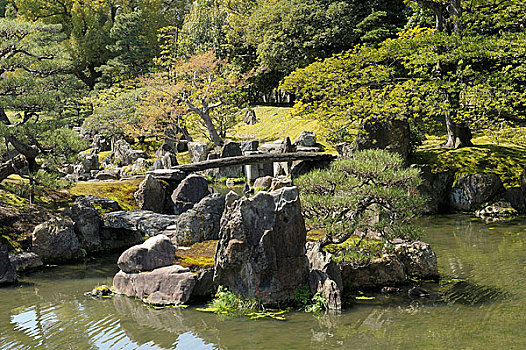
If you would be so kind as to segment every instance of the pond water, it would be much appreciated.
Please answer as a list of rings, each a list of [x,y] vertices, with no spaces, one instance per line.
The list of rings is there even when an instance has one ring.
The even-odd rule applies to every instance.
[[[431,298],[410,300],[405,294],[391,297],[379,295],[373,300],[355,305],[342,313],[319,316],[297,312],[289,314],[286,321],[265,320],[253,321],[243,318],[221,320],[217,316],[190,309],[152,309],[135,300],[119,296],[109,299],[95,300],[82,295],[101,283],[111,284],[112,277],[117,271],[114,257],[79,266],[54,267],[22,277],[20,286],[0,289],[0,349],[229,349],[514,349],[526,349],[526,223],[522,220],[504,224],[484,224],[463,215],[422,218],[426,233],[425,241],[429,242],[437,253],[441,273],[451,278],[466,279],[445,292],[436,286],[425,285],[434,292]]]

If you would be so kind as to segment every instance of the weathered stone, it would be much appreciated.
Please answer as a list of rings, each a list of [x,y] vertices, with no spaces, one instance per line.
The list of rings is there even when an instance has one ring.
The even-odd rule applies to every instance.
[[[268,190],[272,186],[272,182],[274,178],[271,176],[265,176],[263,177],[257,178],[254,182],[253,186],[255,189],[259,189]]]
[[[15,268],[11,262],[9,258],[8,250],[4,245],[0,243],[0,285],[12,283],[16,281],[16,272]]]
[[[284,176],[280,176],[276,178],[273,178],[272,180],[271,187],[271,191],[275,191],[282,188],[292,186],[292,181],[290,177]]]
[[[306,283],[308,279],[308,263],[305,254],[306,232],[297,187],[287,187],[271,193],[261,192],[250,198],[241,198],[232,192],[228,194],[225,200],[226,207],[221,222],[220,236],[215,256],[215,269],[214,282],[225,286],[230,290],[245,297],[257,297],[263,304],[275,305],[289,302],[293,299],[295,290]]]
[[[179,182],[184,179],[185,179],[186,175],[186,173],[180,170],[174,169],[159,169],[157,170],[151,171],[147,174],[149,174],[153,175],[156,179],[161,180],[163,180],[171,183],[175,182]]]
[[[258,122],[256,114],[254,110],[252,109],[247,109],[244,116],[244,122],[248,125],[253,125],[257,123]]]
[[[163,235],[158,235],[148,239],[142,244],[134,246],[122,253],[118,260],[117,264],[122,271],[129,273],[149,271],[162,267],[172,265],[175,258],[175,252],[176,248],[169,238]]]
[[[512,207],[518,211],[519,213],[523,213],[526,212],[526,206],[525,197],[523,192],[520,187],[511,187],[513,188],[509,188],[502,194],[501,199],[505,202],[506,202],[510,203]]]
[[[113,280],[113,286],[116,293],[124,294],[130,297],[137,297],[142,299],[149,304],[160,305],[178,305],[186,303],[189,299],[196,282],[197,276],[189,271],[189,269],[176,265],[164,267],[145,273],[127,273],[120,271],[116,274]]]
[[[132,149],[129,143],[122,139],[118,139],[120,140],[115,141],[113,145],[113,156],[115,161],[122,165],[128,165],[133,164],[133,162],[139,158],[148,158],[147,154],[143,151],[137,150]]]
[[[82,167],[83,171],[83,172],[88,173],[92,170],[99,170],[100,165],[99,162],[98,155],[96,154],[90,154],[86,155],[83,155]]]
[[[325,298],[327,302],[325,306],[329,309],[337,310],[341,309],[341,301],[343,285],[340,268],[338,266],[332,259],[332,254],[322,251],[319,243],[307,243],[307,254],[306,254],[309,264],[309,281],[311,292],[314,294],[320,292]]]
[[[290,139],[287,135],[283,141],[281,149],[281,153],[288,153],[295,152],[296,150],[294,146],[294,144],[293,146]]]
[[[103,228],[114,230],[126,230],[140,233],[143,236],[155,236],[164,232],[167,227],[173,225],[177,222],[178,217],[173,215],[165,215],[143,210],[137,210],[133,211],[121,211],[104,214],[102,217]]]
[[[179,140],[176,145],[176,152],[179,153],[188,152],[189,150],[188,141],[186,140]]]
[[[193,289],[192,294],[192,298],[199,299],[208,298],[214,294],[216,287],[213,280],[214,274],[214,269],[206,269],[201,271],[200,271],[197,277],[196,284]]]
[[[400,285],[406,282],[406,275],[404,271],[404,266],[395,255],[384,255],[382,258],[378,258],[363,266],[356,266],[352,264],[340,264],[342,280],[345,291],[361,290],[364,288],[378,288],[384,286]]]
[[[250,141],[245,141],[241,142],[241,146],[240,144],[241,150],[242,152],[255,151],[257,151],[259,146],[259,141],[257,140],[248,140]]]
[[[100,226],[100,217],[98,211],[86,197],[78,197],[71,208],[71,216],[74,223],[74,228],[80,243],[81,247],[87,250],[92,250],[96,248],[100,245],[100,238],[99,234]]]
[[[400,261],[403,264],[405,273],[409,277],[416,277],[422,279],[439,279],[439,274],[437,264],[437,260],[435,252],[431,249],[430,245],[424,242],[417,241],[415,242],[406,242],[396,243],[394,247],[394,254]]]
[[[156,179],[151,175],[147,175],[145,179],[140,183],[138,190],[134,193],[134,197],[137,204],[141,210],[148,210],[153,211],[158,213],[162,213],[165,207],[166,194],[166,190],[164,185],[160,181]]]
[[[131,171],[134,173],[143,173],[149,169],[150,165],[150,164],[146,159],[142,158],[138,158],[134,163],[131,168]]]
[[[23,252],[20,253],[9,255],[9,259],[15,268],[17,272],[22,272],[27,271],[38,268],[43,266],[43,263],[40,257],[36,254],[32,252]]]
[[[49,220],[35,227],[32,236],[32,251],[41,257],[44,262],[55,261],[65,261],[77,258],[81,256],[80,245],[74,230],[74,223],[70,220],[65,218],[57,217]]]
[[[162,159],[156,159],[153,164],[150,168],[150,170],[155,170],[164,169],[164,167]]]
[[[89,195],[85,195],[87,196],[82,196],[78,197],[78,200],[86,201],[90,203],[96,208],[104,212],[121,211],[122,209],[119,204],[115,200],[104,198],[97,197]]]
[[[203,198],[211,193],[208,188],[208,181],[203,176],[192,174],[184,179],[173,192],[171,198],[174,204],[174,210],[175,214],[181,214],[190,209]]]
[[[98,172],[96,176],[94,177],[98,180],[102,180],[100,181],[107,180],[116,180],[120,179],[120,174],[118,170],[103,170],[99,172]]]
[[[422,182],[417,189],[419,194],[423,195],[428,199],[422,209],[423,214],[435,214],[447,212],[449,208],[449,193],[451,190],[454,180],[454,173],[450,171],[435,173],[431,172],[431,167],[427,165],[421,166],[413,166],[420,170],[420,177],[422,178]]]
[[[162,157],[162,161],[164,169],[170,169],[178,165],[178,163],[176,155],[170,152],[168,152]]]
[[[206,144],[197,142],[189,142],[188,144],[188,148],[191,162],[193,163],[203,161],[207,159],[207,154],[208,152]]]
[[[243,175],[242,166],[238,165],[238,166],[223,167],[218,169],[216,176],[218,178],[235,178],[239,177]],[[242,154],[241,148],[239,143],[235,142],[228,142],[222,147],[221,151],[220,158],[226,158],[230,157],[241,156]]]
[[[507,202],[500,201],[492,204],[481,209],[476,211],[475,214],[476,216],[489,221],[496,221],[499,219],[505,219],[514,217],[519,214],[517,210],[513,208],[511,204]]]
[[[466,175],[457,180],[450,194],[450,205],[454,210],[465,211],[471,211],[475,209],[479,206],[489,201],[499,194],[504,192],[504,188],[500,179],[496,174],[473,174],[471,175]]]
[[[180,215],[177,221],[175,234],[169,238],[178,245],[189,246],[194,243],[201,242],[208,240],[216,240],[219,238],[220,224],[221,217],[225,206],[225,197],[220,194],[216,193],[205,197],[192,208]],[[172,228],[170,231],[174,232]]]
[[[163,143],[156,152],[155,155],[158,158],[163,158],[165,154],[170,153],[174,154],[177,153],[177,147],[174,141],[170,140],[164,140]]]
[[[299,136],[297,140],[294,143],[295,146],[300,146],[311,147],[315,146],[316,142],[316,136],[315,132],[309,131],[302,131]]]
[[[111,149],[111,145],[104,135],[103,135],[98,134],[93,137],[92,148],[95,153],[103,152],[108,151]]]
[[[396,120],[384,121],[374,121],[369,123],[365,123],[356,139],[355,150],[375,149],[385,149],[392,152],[397,153],[405,160],[407,160],[410,152],[410,130],[408,121],[394,119]]]

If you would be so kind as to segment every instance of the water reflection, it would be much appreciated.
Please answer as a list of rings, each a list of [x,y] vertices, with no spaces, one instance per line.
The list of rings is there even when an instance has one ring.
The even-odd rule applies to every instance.
[[[0,289],[0,349],[48,349],[52,350],[73,349],[342,349],[378,349],[393,348],[416,349],[480,348],[489,349],[526,349],[526,295],[524,291],[526,258],[524,247],[525,224],[519,223],[490,226],[461,217],[435,217],[424,222],[427,232],[426,238],[437,252],[441,272],[453,278],[461,278],[466,280],[442,288],[425,285],[433,292],[431,298],[411,300],[406,293],[389,296],[378,295],[375,300],[358,304],[340,314],[333,313],[318,317],[309,314],[291,313],[285,322],[270,320],[251,321],[244,318],[221,320],[212,314],[198,312],[192,309],[152,309],[135,300],[123,297],[98,300],[84,297],[83,293],[99,284],[108,284],[116,271],[115,257],[105,261],[98,260],[83,266],[63,267],[36,273],[27,277],[20,286]]]

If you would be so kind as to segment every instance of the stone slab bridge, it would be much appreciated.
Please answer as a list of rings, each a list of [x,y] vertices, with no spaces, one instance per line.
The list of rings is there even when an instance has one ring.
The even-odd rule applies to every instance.
[[[168,181],[180,181],[191,173],[196,172],[227,167],[244,166],[244,174],[250,180],[263,176],[276,176],[280,166],[293,176],[301,174],[306,170],[323,167],[338,157],[336,155],[325,153],[301,152],[292,152],[290,153],[273,153],[246,155],[215,159],[175,166],[170,169],[161,169],[147,172],[157,179]]]

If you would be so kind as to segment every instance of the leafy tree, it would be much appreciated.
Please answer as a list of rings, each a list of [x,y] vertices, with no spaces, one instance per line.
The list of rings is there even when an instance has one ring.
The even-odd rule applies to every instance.
[[[313,226],[323,229],[325,236],[321,241],[322,246],[342,243],[354,236],[358,237],[355,249],[361,244],[370,229],[385,241],[391,241],[396,238],[414,239],[419,231],[411,224],[413,219],[419,215],[419,211],[424,202],[423,198],[415,194],[416,188],[421,182],[418,169],[404,167],[400,156],[383,150],[367,150],[354,153],[352,158],[339,160],[332,164],[329,169],[316,170],[297,179],[296,183],[302,195],[302,207],[308,222]]]
[[[361,46],[321,62],[317,62],[290,75],[282,86],[285,90],[297,94],[296,112],[320,119],[336,134],[344,135],[364,122],[386,118],[421,119],[430,125],[439,116],[443,116],[448,136],[445,146],[460,147],[470,144],[471,135],[470,128],[484,128],[523,119],[526,98],[524,91],[524,54],[525,32],[502,32],[487,36],[478,35],[472,31],[473,22],[460,22],[456,15],[441,22],[437,14],[437,25],[435,29],[418,28],[410,29],[400,34],[398,38],[385,40],[377,47]]]
[[[34,174],[38,171],[37,157],[54,156],[67,157],[77,153],[83,145],[71,130],[63,129],[67,122],[56,117],[66,96],[71,94],[78,82],[70,74],[69,60],[59,45],[63,39],[60,25],[48,25],[26,22],[14,19],[0,19],[0,133],[6,151],[15,150],[24,156],[27,161],[30,173],[30,181],[34,182]],[[10,119],[4,111],[8,108],[18,113]],[[54,162],[50,161],[47,166],[52,167]],[[64,143],[58,148],[59,140]]]
[[[144,125],[152,123],[152,119],[171,128],[179,131],[186,130],[187,126],[202,127],[206,130],[206,136],[216,145],[222,145],[222,137],[226,136],[226,132],[234,123],[232,118],[235,117],[232,109],[241,108],[239,89],[245,79],[230,76],[225,70],[226,61],[217,58],[213,52],[209,51],[203,54],[193,56],[188,59],[181,59],[170,67],[167,72],[159,72],[144,79],[144,87],[147,93],[142,105]],[[172,121],[170,127],[167,121]]]

